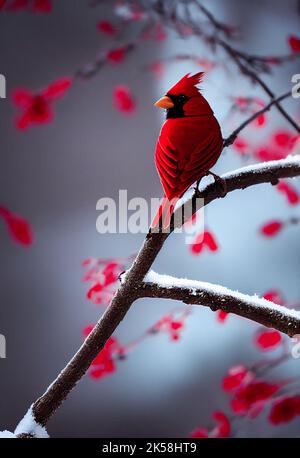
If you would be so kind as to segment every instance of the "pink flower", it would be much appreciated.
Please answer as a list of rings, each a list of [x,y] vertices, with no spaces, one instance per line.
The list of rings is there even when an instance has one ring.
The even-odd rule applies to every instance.
[[[120,48],[116,48],[110,51],[106,54],[106,59],[110,62],[114,64],[117,64],[123,61],[125,57],[127,49],[124,47],[118,47]]]
[[[264,299],[268,300],[277,304],[282,305],[284,304],[284,301],[280,292],[281,291],[275,290],[277,289],[273,289],[268,291],[263,295]]]
[[[278,392],[280,385],[268,383],[263,381],[253,381],[247,385],[242,387],[237,390],[234,397],[231,402],[231,407],[233,411],[237,414],[241,415],[249,413],[252,408],[257,406],[254,405],[258,403],[262,405],[271,398],[274,394]]]
[[[297,205],[299,202],[299,195],[297,191],[292,185],[287,182],[283,180],[282,179],[276,187],[277,190],[285,196],[287,200],[290,205]]]
[[[114,104],[115,108],[119,111],[123,113],[130,114],[134,112],[136,108],[136,104],[133,98],[132,94],[130,90],[127,86],[121,85],[116,87],[115,88],[113,94]]]
[[[252,375],[245,366],[241,365],[237,366],[235,366],[229,369],[229,371],[227,375],[223,378],[222,383],[222,387],[224,391],[229,392],[234,390],[240,387],[242,383],[246,380],[246,376],[249,381],[249,376],[253,377],[252,376]]]
[[[203,250],[203,249],[207,248],[209,251],[214,252],[218,251],[218,245],[214,236],[211,231],[206,231],[203,233],[201,233],[197,235],[192,245],[190,245],[190,249],[193,254],[196,255],[200,254]]]
[[[97,29],[101,32],[107,35],[114,36],[116,35],[116,28],[111,22],[105,21],[99,21],[97,25]]]
[[[11,212],[7,209],[3,207],[0,207],[0,217],[2,217],[7,226],[8,231],[12,239],[18,243],[24,246],[30,246],[33,242],[33,233],[31,228],[28,222],[23,218]]]
[[[295,53],[299,53],[300,51],[300,38],[294,35],[290,35],[288,38],[288,42],[292,52]]]
[[[231,427],[230,422],[227,416],[221,411],[216,411],[218,412],[214,412],[213,417],[217,424],[210,432],[207,428],[200,427],[191,432],[189,436],[191,438],[209,438],[207,437],[216,438],[226,438],[230,436],[231,431]]]
[[[267,237],[271,237],[275,236],[281,231],[283,227],[283,223],[280,221],[276,220],[266,223],[260,230],[260,231],[263,235]]]
[[[280,345],[282,341],[282,337],[280,333],[278,331],[274,330],[261,330],[263,331],[259,331],[255,337],[255,343],[261,351],[268,351],[272,350],[276,348]]]
[[[249,149],[249,145],[247,141],[242,138],[238,137],[234,142],[233,145],[232,145],[234,149],[242,155],[245,155],[248,149]]]
[[[286,423],[292,421],[295,417],[300,415],[300,396],[287,396],[274,402],[270,411],[269,420],[273,425],[277,425],[281,423]]]
[[[14,104],[24,112],[17,118],[16,125],[19,129],[23,130],[32,125],[42,124],[51,122],[54,118],[54,114],[52,105],[53,101],[63,97],[72,84],[72,80],[69,78],[62,78],[52,83],[42,91],[34,94],[26,89],[17,89],[14,91],[12,96]]]
[[[227,319],[229,315],[229,313],[222,310],[219,310],[215,313],[217,313],[217,321],[221,323],[224,323]]]
[[[89,374],[92,378],[97,379],[103,378],[105,376],[111,374],[115,372],[117,368],[115,361],[115,357],[122,353],[122,348],[116,338],[110,337],[107,341],[103,348],[92,362],[90,367]],[[88,325],[83,331],[84,336],[87,337],[93,329],[94,325]]]

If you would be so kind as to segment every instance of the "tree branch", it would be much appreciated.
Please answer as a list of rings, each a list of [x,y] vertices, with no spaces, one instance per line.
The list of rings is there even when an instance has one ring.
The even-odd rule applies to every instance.
[[[229,289],[222,286],[216,285],[205,282],[177,278],[165,275],[160,275],[150,270],[141,286],[140,297],[146,297],[179,300],[190,305],[200,305],[208,307],[212,310],[215,311],[220,309],[228,313],[232,313],[251,320],[265,326],[273,328],[292,337],[293,336],[300,333],[300,312],[276,304],[256,296],[249,296]]]
[[[147,233],[144,243],[133,264],[126,274],[126,277],[120,286],[110,304],[92,331],[77,352],[56,379],[47,390],[32,406],[32,412],[37,423],[44,426],[87,370],[93,360],[99,353],[124,317],[135,300],[141,297],[141,286],[146,275],[170,234],[166,233]],[[300,156],[295,156],[282,160],[247,167],[222,175],[226,183],[228,192],[241,189],[261,183],[272,182],[281,178],[300,176]],[[200,193],[204,200],[204,206],[223,195],[217,183],[212,183],[200,189]],[[282,317],[277,315],[278,321]]]
[[[291,96],[291,91],[289,91],[276,98],[271,100],[265,107],[260,110],[256,112],[246,120],[237,128],[236,128],[228,138],[224,140],[224,142],[223,146],[226,147],[230,146],[235,140],[240,132],[252,122],[262,114],[270,110],[273,105]]]

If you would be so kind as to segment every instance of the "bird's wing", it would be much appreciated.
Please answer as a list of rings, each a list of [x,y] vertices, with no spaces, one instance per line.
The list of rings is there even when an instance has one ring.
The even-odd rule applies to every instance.
[[[188,188],[196,181],[203,177],[213,166],[217,161],[221,153],[223,145],[222,137],[220,135],[216,135],[216,131],[212,131],[197,146],[192,153],[187,159],[182,171],[180,175],[180,181],[183,187]]]
[[[176,151],[169,142],[163,142],[168,144],[163,145],[159,138],[156,146],[155,157],[155,162],[161,182],[165,192],[166,196],[170,199],[176,195],[176,191],[180,182],[180,174],[178,166],[179,164],[178,157]]]
[[[200,129],[199,125],[195,124],[192,129],[183,128],[179,125],[171,132],[166,130],[159,138],[156,146],[155,159],[156,167],[166,195],[170,200],[176,197],[181,197],[186,190],[196,181],[204,176],[216,162],[222,150],[222,137],[217,125],[215,129],[211,124],[207,129]]]

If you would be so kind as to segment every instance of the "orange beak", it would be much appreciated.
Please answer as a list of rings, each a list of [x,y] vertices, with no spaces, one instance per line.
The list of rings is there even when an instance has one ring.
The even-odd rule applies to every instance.
[[[170,98],[171,97],[165,96],[164,96],[158,100],[154,105],[161,108],[166,109],[174,107],[174,104]]]

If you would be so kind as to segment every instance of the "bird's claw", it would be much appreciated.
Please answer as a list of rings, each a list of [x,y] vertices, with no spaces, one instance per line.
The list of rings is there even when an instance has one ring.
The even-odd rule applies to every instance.
[[[219,184],[222,190],[221,197],[224,198],[227,194],[228,190],[227,189],[227,185],[226,180],[221,177],[218,175],[214,173],[209,171],[207,175],[212,175],[216,184]]]

